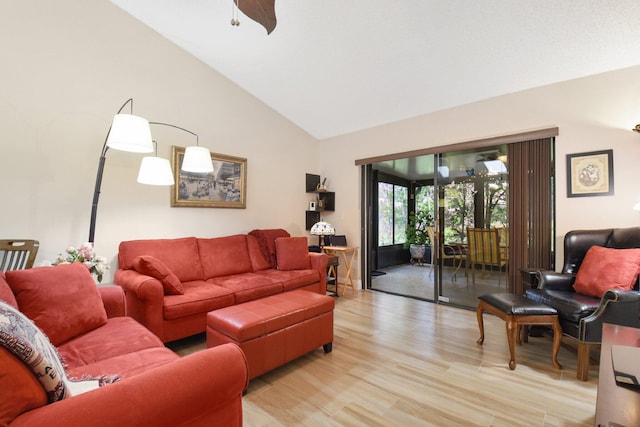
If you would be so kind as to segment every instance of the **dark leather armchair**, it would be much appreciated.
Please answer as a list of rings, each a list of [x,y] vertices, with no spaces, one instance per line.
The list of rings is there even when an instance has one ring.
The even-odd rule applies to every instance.
[[[594,230],[578,230],[567,233],[564,240],[564,261],[562,272],[538,271],[538,288],[525,290],[526,297],[557,309],[563,335],[578,341],[578,355],[577,378],[585,382],[588,378],[590,355],[590,346],[601,342],[603,323],[608,323],[640,328],[640,294],[637,281],[634,290],[626,291],[615,289],[608,289],[601,299],[574,292],[573,284],[577,273],[588,249],[594,246],[622,249],[633,248],[640,248],[640,227]]]

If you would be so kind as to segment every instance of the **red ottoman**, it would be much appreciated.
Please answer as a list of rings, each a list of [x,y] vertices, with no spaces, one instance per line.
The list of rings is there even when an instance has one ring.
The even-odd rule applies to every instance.
[[[212,311],[207,314],[207,348],[230,342],[239,345],[244,352],[248,362],[249,380],[301,356],[320,346],[328,353],[332,351],[333,331],[333,311],[335,303],[333,297],[304,290],[291,291]]]

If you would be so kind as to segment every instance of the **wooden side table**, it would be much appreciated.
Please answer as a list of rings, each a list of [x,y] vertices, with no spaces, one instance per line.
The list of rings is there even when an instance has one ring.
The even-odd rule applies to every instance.
[[[338,281],[336,286],[336,290],[338,294],[338,285],[342,285],[344,287],[343,294],[347,286],[351,288],[355,292],[355,287],[351,276],[352,264],[355,255],[358,248],[350,246],[326,246],[322,249],[329,255],[341,256],[344,262],[344,265],[346,269],[345,281]]]
[[[595,426],[640,426],[640,392],[616,385],[612,366],[611,349],[612,345],[622,345],[634,347],[640,347],[640,329],[604,323],[603,330],[600,359],[595,420]]]
[[[332,254],[328,254],[327,274],[326,279],[327,288],[327,292],[329,292],[333,295],[337,297],[338,296],[338,275],[339,257]],[[333,291],[328,289],[329,286],[333,286]]]

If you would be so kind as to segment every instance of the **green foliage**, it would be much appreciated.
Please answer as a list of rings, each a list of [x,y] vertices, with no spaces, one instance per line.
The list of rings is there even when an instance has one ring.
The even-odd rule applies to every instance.
[[[413,212],[409,215],[409,223],[406,230],[406,240],[403,247],[408,249],[411,244],[426,244],[430,243],[427,227],[433,225],[433,217],[431,211],[421,210],[423,211]]]

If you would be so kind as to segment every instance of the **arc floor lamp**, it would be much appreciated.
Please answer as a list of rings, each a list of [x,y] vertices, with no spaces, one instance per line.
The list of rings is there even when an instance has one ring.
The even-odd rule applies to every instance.
[[[133,98],[129,98],[120,108],[114,117],[105,139],[99,160],[93,196],[89,234],[89,242],[93,244],[95,240],[95,229],[98,205],[107,151],[111,148],[123,151],[138,153],[150,153],[155,151],[155,156],[143,157],[138,176],[138,182],[151,185],[174,185],[173,175],[169,161],[157,156],[157,142],[152,140],[150,125],[160,125],[172,127],[194,135],[196,139],[196,146],[187,146],[181,169],[186,171],[200,173],[208,173],[214,171],[209,148],[199,146],[198,135],[191,131],[175,125],[159,122],[151,122],[141,117],[133,115]],[[121,113],[128,104],[130,108],[130,114]]]

